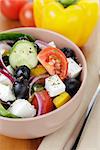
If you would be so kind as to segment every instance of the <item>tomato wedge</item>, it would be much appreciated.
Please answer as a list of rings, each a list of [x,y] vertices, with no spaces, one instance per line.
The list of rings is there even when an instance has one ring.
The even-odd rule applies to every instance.
[[[54,107],[53,103],[51,98],[46,90],[41,90],[43,91],[37,92],[41,95],[42,101],[42,114],[44,114],[52,111]],[[34,105],[36,109],[38,109],[38,105],[36,97],[34,96],[33,100],[32,101],[33,106]]]
[[[57,48],[49,47],[46,48],[40,51],[40,53],[38,55],[38,59],[42,65],[43,65],[50,75],[54,75],[57,74],[62,80],[66,78],[67,77],[68,65],[67,59],[63,52]]]

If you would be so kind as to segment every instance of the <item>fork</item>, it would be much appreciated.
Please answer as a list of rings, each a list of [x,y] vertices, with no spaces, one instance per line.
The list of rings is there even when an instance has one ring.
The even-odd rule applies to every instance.
[[[71,149],[72,150],[76,150],[78,144],[80,139],[85,126],[87,122],[88,118],[89,117],[94,105],[96,102],[97,95],[100,93],[100,69],[99,72],[99,84],[90,102],[88,106],[88,108],[86,114],[85,119],[79,133],[78,137],[77,137],[75,142]]]

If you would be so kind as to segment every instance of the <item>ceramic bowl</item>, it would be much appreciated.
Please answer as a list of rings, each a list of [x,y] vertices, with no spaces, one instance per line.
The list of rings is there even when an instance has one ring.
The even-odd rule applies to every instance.
[[[56,44],[58,48],[67,47],[72,48],[75,52],[78,59],[82,65],[83,69],[81,75],[81,77],[82,83],[80,88],[74,97],[68,102],[58,109],[55,110],[47,114],[32,118],[22,119],[15,119],[0,117],[0,134],[11,137],[15,138],[26,139],[31,139],[40,137],[45,136],[52,133],[63,126],[66,121],[66,120],[71,119],[72,115],[76,112],[79,106],[80,108],[80,104],[82,100],[83,94],[84,89],[86,85],[86,80],[87,70],[86,61],[83,54],[79,48],[71,41],[63,36],[54,32],[42,29],[36,28],[16,28],[18,29],[14,29],[4,32],[18,32],[30,34],[36,38],[42,40],[46,42],[54,41]]]

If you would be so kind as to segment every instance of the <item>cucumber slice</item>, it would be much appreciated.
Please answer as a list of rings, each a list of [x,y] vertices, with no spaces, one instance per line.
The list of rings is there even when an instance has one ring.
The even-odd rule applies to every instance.
[[[22,37],[26,37],[30,40],[28,41],[34,42],[35,40],[31,35],[27,34],[20,33],[14,32],[8,32],[6,33],[0,33],[0,41],[7,40],[12,40],[16,41],[18,38]]]
[[[17,42],[13,45],[13,46],[11,50],[11,52],[9,58],[10,65],[14,68],[24,65],[25,65],[31,69],[35,67],[37,64],[38,63],[37,54],[36,48],[35,48],[33,43],[29,41],[25,40],[21,40]]]

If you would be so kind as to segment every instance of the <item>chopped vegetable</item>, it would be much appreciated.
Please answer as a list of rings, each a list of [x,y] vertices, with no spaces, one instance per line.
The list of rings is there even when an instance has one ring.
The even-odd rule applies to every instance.
[[[39,92],[42,98],[43,107],[42,110],[42,114],[44,114],[50,112],[54,109],[54,104],[53,106],[52,98],[51,98],[46,90],[41,91]]]
[[[61,107],[63,105],[72,98],[71,97],[67,92],[65,92],[61,94],[60,95],[53,99],[53,102],[56,107],[57,108]]]
[[[25,34],[17,32],[6,32],[8,33],[4,32],[6,33],[0,33],[0,41],[7,40],[14,40],[15,41],[19,39],[17,38],[23,37],[27,37],[30,41],[34,42],[34,38],[30,35],[29,34]]]
[[[21,40],[17,42],[13,45],[11,53],[9,57],[9,61],[11,66],[14,68],[24,65],[30,68],[31,69],[35,67],[36,67],[36,66],[38,62],[37,57],[37,53],[33,43],[29,41],[25,40]]]
[[[56,48],[52,47],[47,47],[49,48],[46,48],[41,51],[40,52],[38,55],[38,59],[40,62],[45,68],[49,73],[50,75],[54,75],[57,74],[62,80],[66,78],[67,76],[68,64],[67,59],[62,51]]]
[[[52,99],[51,98],[46,90],[42,90],[44,91],[36,92],[35,95],[36,96],[39,106],[38,104],[38,108],[42,111],[41,112],[40,114],[44,114],[49,112],[53,110],[54,106],[53,105]],[[37,93],[39,97],[37,99],[37,95],[36,95]],[[33,103],[34,105],[34,102]],[[40,103],[40,104],[39,105],[39,103]]]
[[[32,69],[31,70],[31,75],[35,76],[39,76],[48,72],[46,70],[42,65],[37,65],[37,67]]]
[[[19,118],[19,117],[11,113],[7,110],[0,104],[0,116],[11,118]]]
[[[37,83],[33,85],[33,88],[32,86],[33,91],[38,92],[44,90],[44,87],[40,84]]]
[[[31,92],[33,84],[37,82],[38,80],[43,78],[44,79],[50,76],[47,74],[45,74],[34,78],[33,79],[30,84],[29,93],[29,97],[31,97]]]
[[[12,75],[9,74],[1,69],[0,70],[0,74],[2,74],[8,78],[13,84],[15,80],[12,76]]]
[[[42,113],[42,99],[40,95],[40,94],[35,92],[34,94],[36,97],[38,105],[38,111],[37,116],[41,115]],[[34,104],[34,103],[35,102],[31,103]]]

